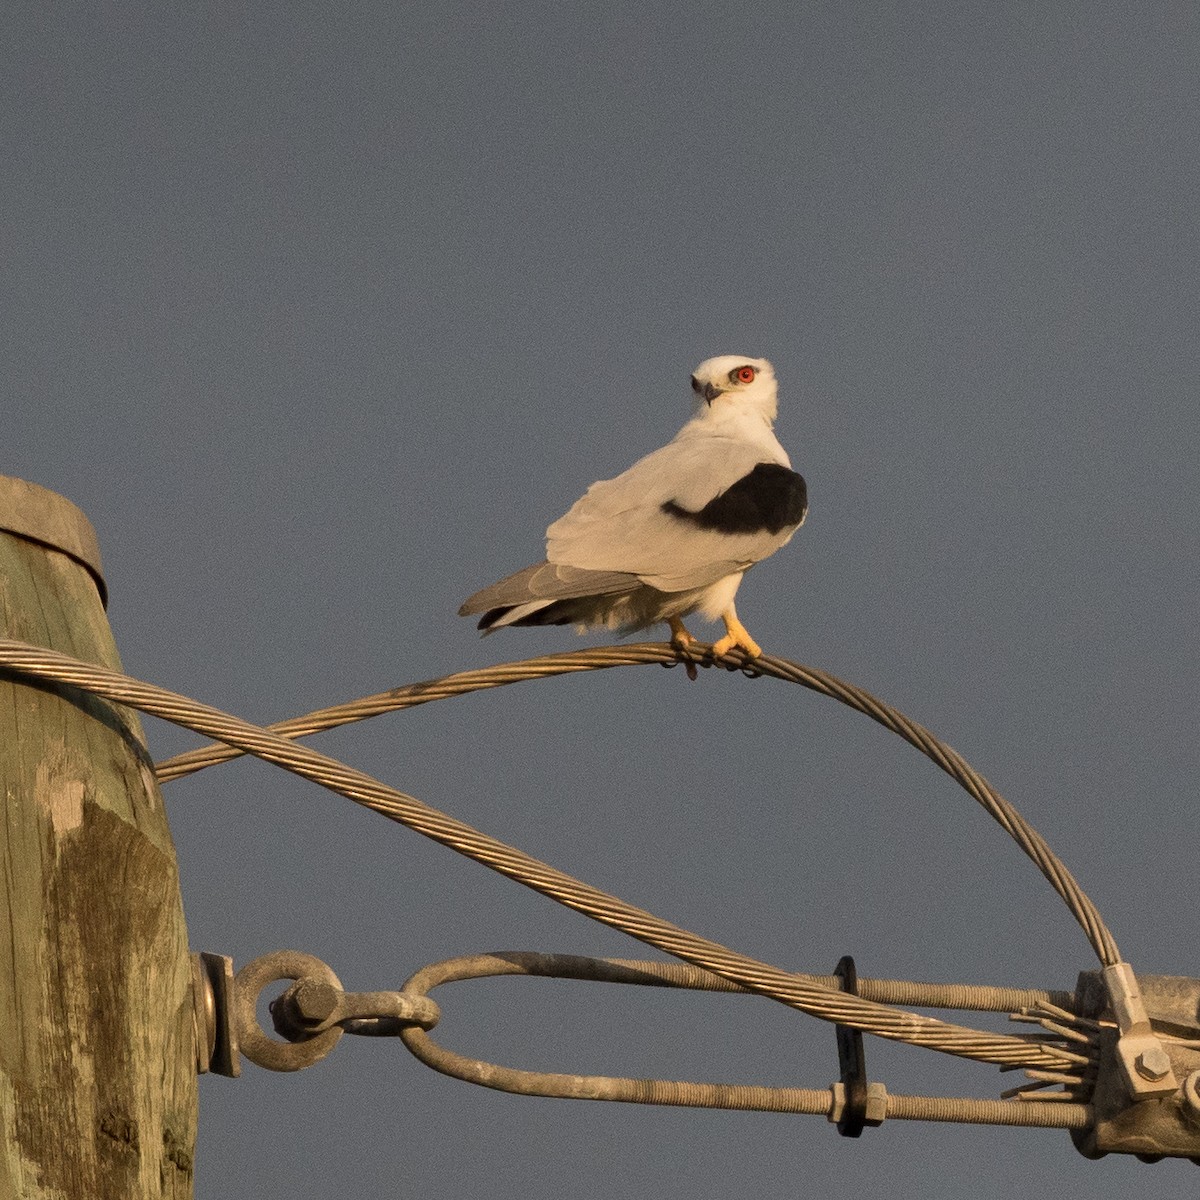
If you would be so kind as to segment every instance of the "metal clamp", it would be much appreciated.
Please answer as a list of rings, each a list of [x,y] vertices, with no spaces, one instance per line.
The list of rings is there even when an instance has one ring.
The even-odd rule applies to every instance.
[[[1179,1086],[1173,1070],[1171,1060],[1160,1039],[1153,1031],[1133,969],[1128,963],[1120,962],[1103,969],[1102,975],[1113,1014],[1119,1030],[1116,1054],[1131,1096],[1137,1100],[1175,1094]]]
[[[1087,1126],[1071,1133],[1077,1148],[1088,1158],[1098,1158],[1113,1152],[1131,1154],[1149,1162],[1168,1155],[1200,1162],[1200,980],[1189,977],[1143,974],[1134,979],[1126,963],[1118,963],[1103,969],[1079,974],[1074,1009],[1096,1032],[1096,1064],[1088,1101],[1093,1117]]]
[[[297,951],[276,951],[255,959],[233,975],[231,958],[210,954],[194,955],[194,992],[199,1072],[210,1071],[235,1078],[240,1073],[239,1052],[264,1069],[295,1072],[326,1058],[345,1032],[369,1036],[398,1036],[402,1029],[412,1026],[429,1029],[436,1025],[440,1015],[436,1003],[426,997],[391,991],[346,993],[332,969],[319,958]],[[257,1004],[263,989],[280,980],[296,981],[269,1005],[275,1032],[288,1040],[281,1042],[264,1031],[257,1019]]]
[[[838,1133],[845,1137],[859,1137],[865,1127],[876,1127],[882,1124],[887,1112],[887,1093],[883,1084],[871,1083],[867,1079],[863,1037],[861,1031],[837,1024],[835,1028],[841,1082],[832,1085],[833,1101],[828,1120],[836,1123]],[[841,958],[834,969],[834,975],[840,980],[842,992],[858,996],[857,973],[853,957],[848,955]]]

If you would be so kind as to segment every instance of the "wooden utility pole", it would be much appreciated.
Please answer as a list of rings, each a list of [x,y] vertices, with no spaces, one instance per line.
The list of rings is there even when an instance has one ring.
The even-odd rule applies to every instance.
[[[191,1197],[197,1097],[190,963],[174,848],[137,714],[66,686],[32,683],[0,668],[0,797],[5,805],[0,831],[0,1200],[141,1200]],[[94,531],[82,513],[62,497],[21,480],[0,476],[0,633],[118,670],[120,665],[104,609],[104,586]]]

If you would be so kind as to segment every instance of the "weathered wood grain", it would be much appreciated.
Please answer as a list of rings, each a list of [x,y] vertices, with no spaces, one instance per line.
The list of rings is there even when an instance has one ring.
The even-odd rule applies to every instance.
[[[191,1198],[197,1098],[189,955],[173,844],[137,714],[66,688],[33,685],[0,671],[0,881],[0,1200],[124,1200],[157,1197]],[[59,497],[21,481],[0,477],[0,631],[16,638],[121,669],[101,598],[96,539],[82,513]]]

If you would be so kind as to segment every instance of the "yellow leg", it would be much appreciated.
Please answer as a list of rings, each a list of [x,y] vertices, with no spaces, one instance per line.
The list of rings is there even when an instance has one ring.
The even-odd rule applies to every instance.
[[[680,618],[676,617],[669,617],[668,622],[670,627],[672,644],[682,649],[686,649],[697,640],[688,632]]]
[[[726,635],[713,644],[713,656],[719,658],[735,647],[743,649],[751,659],[762,656],[762,650],[758,643],[754,640],[739,620],[732,604],[721,616],[726,628]]]

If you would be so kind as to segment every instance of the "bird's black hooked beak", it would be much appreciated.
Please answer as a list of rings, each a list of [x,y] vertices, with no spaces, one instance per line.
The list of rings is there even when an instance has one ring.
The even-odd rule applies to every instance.
[[[711,405],[715,398],[723,393],[724,390],[712,381],[702,384],[696,376],[691,376],[691,389],[698,394],[703,396],[707,404]]]

